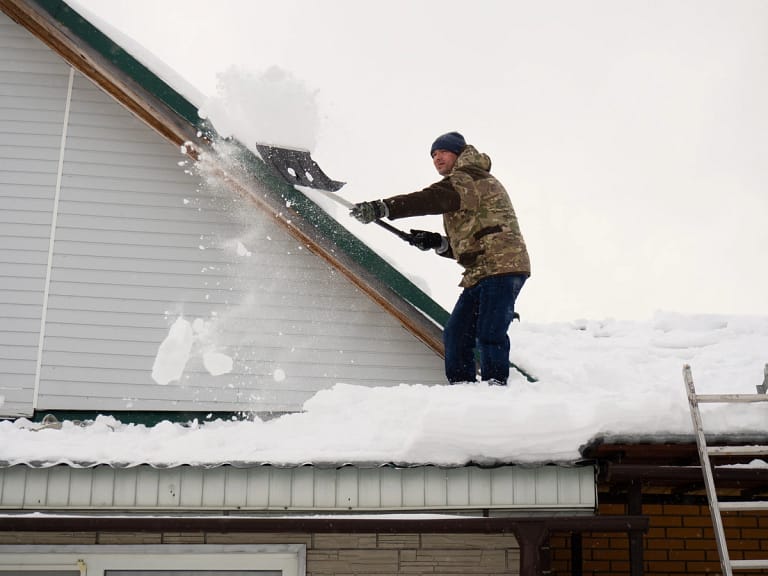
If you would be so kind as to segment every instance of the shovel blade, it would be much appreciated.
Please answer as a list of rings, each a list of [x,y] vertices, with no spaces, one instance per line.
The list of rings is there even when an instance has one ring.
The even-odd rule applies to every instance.
[[[328,177],[311,157],[309,151],[256,143],[256,147],[263,160],[285,180],[291,184],[334,192],[340,189],[346,183],[333,180]]]

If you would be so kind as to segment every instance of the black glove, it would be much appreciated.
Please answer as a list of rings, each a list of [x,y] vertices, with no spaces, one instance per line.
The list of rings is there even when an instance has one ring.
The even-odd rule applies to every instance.
[[[386,204],[381,200],[377,200],[375,201],[357,203],[350,211],[350,215],[352,216],[362,223],[365,224],[372,222],[383,217],[388,216],[388,210]]]
[[[410,244],[424,251],[441,247],[443,243],[443,237],[438,233],[421,230],[412,230],[410,232],[410,239],[408,240]]]

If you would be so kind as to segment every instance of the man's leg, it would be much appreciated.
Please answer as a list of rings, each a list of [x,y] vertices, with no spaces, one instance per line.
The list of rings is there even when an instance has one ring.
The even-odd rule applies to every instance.
[[[481,377],[484,381],[495,380],[502,384],[506,384],[509,374],[509,356],[510,346],[507,332],[514,315],[514,309],[515,301],[527,277],[520,275],[505,275],[492,277],[481,281],[476,287],[480,288],[477,338],[480,357]]]
[[[446,377],[450,383],[465,382],[474,382],[476,378],[476,367],[474,354],[478,307],[476,298],[475,287],[463,290],[444,329],[445,365]]]

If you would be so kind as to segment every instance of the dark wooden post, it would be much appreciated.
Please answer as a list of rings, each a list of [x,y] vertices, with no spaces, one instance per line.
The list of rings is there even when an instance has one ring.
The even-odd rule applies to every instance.
[[[644,568],[643,549],[643,535],[641,531],[634,530],[629,532],[630,576],[642,576]],[[642,483],[638,480],[633,480],[630,484],[628,498],[628,514],[638,516],[642,515]]]
[[[520,576],[542,576],[543,572],[542,566],[541,547],[547,535],[547,529],[543,522],[530,522],[519,525],[515,531],[516,536],[520,547]]]

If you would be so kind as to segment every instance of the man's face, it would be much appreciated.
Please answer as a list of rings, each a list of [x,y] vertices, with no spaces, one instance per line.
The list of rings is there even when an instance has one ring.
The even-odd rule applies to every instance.
[[[448,175],[452,171],[458,156],[452,152],[447,150],[437,149],[432,156],[434,166],[440,175],[444,176]]]

